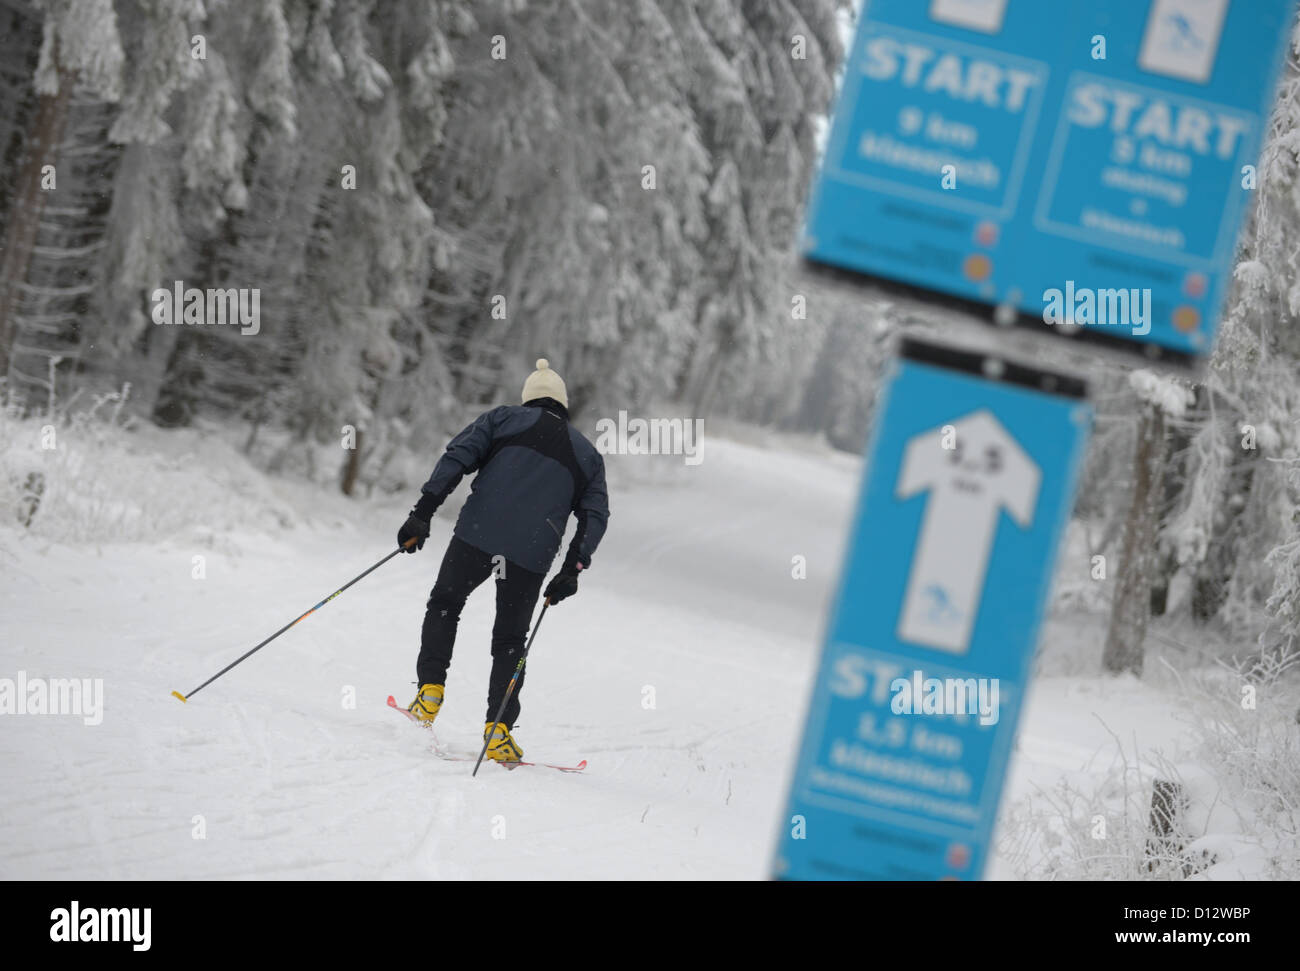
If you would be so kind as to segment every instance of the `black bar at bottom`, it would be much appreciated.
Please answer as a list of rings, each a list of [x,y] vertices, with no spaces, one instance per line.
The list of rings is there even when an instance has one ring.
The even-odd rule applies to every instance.
[[[514,884],[492,871],[488,886],[434,880],[413,886],[411,882],[9,882],[0,912],[0,930],[7,952],[30,964],[47,956],[110,958],[129,966],[137,960],[202,958],[205,966],[220,959],[289,961],[296,967],[315,957],[363,959],[365,968],[410,962],[417,951],[465,947],[481,959],[493,955],[494,941],[520,947],[520,958],[539,949],[568,957],[607,955],[631,947],[704,957],[711,948],[729,964],[770,964],[772,945],[803,948],[832,939],[896,960],[924,968],[971,962],[998,969],[1052,961],[1061,955],[1157,948],[1177,963],[1183,947],[1215,953],[1217,963],[1257,962],[1294,943],[1294,885],[1289,883],[1091,882],[943,882],[921,883],[755,882],[645,882],[643,868],[630,868],[628,882]],[[89,941],[84,915],[90,909],[150,908],[148,950],[137,950],[130,940]],[[75,900],[82,918],[74,941],[54,914],[70,910]],[[481,907],[484,894],[509,898],[488,914]],[[665,890],[672,895],[672,920],[664,915]],[[826,923],[825,914],[840,912],[851,919]],[[704,925],[724,930],[701,935]]]

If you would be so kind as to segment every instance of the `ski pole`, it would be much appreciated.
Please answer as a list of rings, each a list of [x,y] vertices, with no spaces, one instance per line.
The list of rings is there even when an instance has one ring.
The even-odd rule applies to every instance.
[[[174,690],[171,694],[186,703],[188,698],[220,677],[305,618],[332,600],[354,584],[365,577],[399,553],[403,552],[403,548],[399,547],[382,559],[344,585],[320,602],[280,629],[211,677],[186,695]],[[409,547],[418,540],[418,536],[407,540],[405,546]]]
[[[544,603],[535,625],[512,676],[492,726],[491,732],[486,733],[484,743],[471,776],[476,776],[487,749],[489,742],[497,727],[524,668],[530,648],[551,600],[547,598]]]

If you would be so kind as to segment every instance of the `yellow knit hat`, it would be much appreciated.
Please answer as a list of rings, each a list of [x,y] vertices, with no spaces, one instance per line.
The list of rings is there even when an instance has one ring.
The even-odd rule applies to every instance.
[[[531,373],[524,383],[522,393],[522,402],[526,402],[539,398],[550,397],[561,403],[567,410],[568,406],[566,385],[557,373],[550,369],[547,359],[537,359],[535,371]]]

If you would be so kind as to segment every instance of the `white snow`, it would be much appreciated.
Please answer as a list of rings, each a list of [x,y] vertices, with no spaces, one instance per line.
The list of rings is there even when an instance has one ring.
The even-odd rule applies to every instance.
[[[1194,395],[1185,383],[1174,377],[1163,375],[1144,369],[1138,369],[1129,374],[1129,384],[1140,399],[1153,405],[1170,418],[1182,418],[1194,401]]]
[[[188,690],[386,553],[411,497],[363,503],[278,479],[253,487],[238,452],[182,434],[151,433],[151,446],[191,455],[190,463],[163,463],[169,476],[194,480],[150,493],[169,539],[101,542],[0,530],[0,677],[103,677],[106,709],[98,727],[68,715],[0,715],[0,878],[492,878],[753,879],[765,877],[857,483],[856,459],[779,439],[753,444],[710,438],[700,467],[678,467],[665,459],[612,458],[610,530],[577,597],[549,611],[533,648],[517,735],[529,758],[563,763],[587,758],[585,774],[487,766],[473,779],[468,764],[433,758],[427,737],[385,706],[387,694],[409,702],[421,617],[455,510],[440,516],[424,552],[389,563],[184,704],[169,693]],[[1067,783],[1105,800],[1119,738],[1137,779],[1156,756],[1185,760],[1192,743],[1173,696],[1144,682],[1098,675],[1103,625],[1071,616],[1051,620],[1004,802],[1002,844],[991,877],[1039,875],[1054,851],[1036,817],[1048,805],[1037,794]],[[451,749],[477,754],[484,718],[492,592],[485,585],[466,606],[437,736]],[[209,521],[212,480],[241,484],[246,524]],[[1204,837],[1246,860],[1259,846],[1223,828]],[[268,525],[287,504],[300,525],[288,530]],[[807,557],[807,580],[791,577],[795,556]],[[206,579],[193,579],[194,557],[203,555]]]

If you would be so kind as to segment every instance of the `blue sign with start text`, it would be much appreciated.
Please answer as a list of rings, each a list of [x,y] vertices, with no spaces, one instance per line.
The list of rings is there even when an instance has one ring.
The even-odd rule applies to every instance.
[[[1193,361],[1209,351],[1230,280],[1231,262],[1295,10],[1292,0],[865,0],[808,214],[804,252],[809,261],[973,303],[1015,309],[1021,320]]]
[[[817,674],[773,872],[786,879],[972,879],[982,874],[1054,566],[1057,544],[1068,520],[1092,414],[1080,387],[1069,393],[1042,390],[1054,380],[992,380],[960,359],[974,357],[915,344],[895,365],[874,430],[856,516]]]

